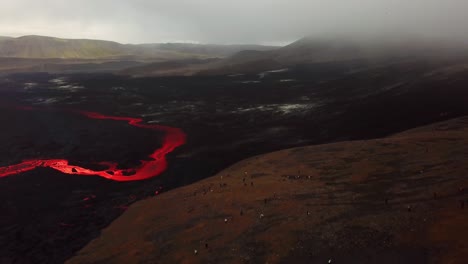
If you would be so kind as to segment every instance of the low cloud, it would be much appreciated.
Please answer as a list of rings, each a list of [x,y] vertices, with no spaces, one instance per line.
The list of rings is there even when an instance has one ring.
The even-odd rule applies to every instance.
[[[1,0],[0,19],[0,35],[16,36],[34,34],[73,38],[92,38],[113,40],[125,43],[167,42],[174,41],[209,43],[287,43],[307,35],[317,36],[330,35],[342,35],[358,37],[402,36],[406,37],[411,36],[460,40],[468,39],[468,17],[465,12],[468,8],[468,1],[462,0],[384,0],[240,0],[234,1],[228,0],[86,0],[76,1],[54,0],[17,0],[13,1]]]

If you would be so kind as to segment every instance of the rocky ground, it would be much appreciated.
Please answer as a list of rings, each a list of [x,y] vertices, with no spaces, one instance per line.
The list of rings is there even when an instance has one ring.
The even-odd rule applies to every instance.
[[[378,138],[416,127],[468,115],[468,80],[466,61],[432,62],[415,60],[389,61],[380,64],[358,61],[313,64],[255,74],[203,77],[133,78],[104,74],[19,74],[0,77],[0,120],[3,125],[0,135],[0,164],[4,166],[19,163],[22,159],[39,158],[67,158],[77,165],[90,166],[100,161],[113,161],[132,168],[160,144],[160,135],[132,127],[117,121],[94,120],[69,113],[75,110],[92,111],[110,115],[142,118],[146,124],[160,124],[181,128],[188,136],[187,143],[168,156],[169,168],[164,174],[146,181],[121,184],[99,178],[65,175],[50,169],[43,168],[0,179],[0,229],[0,263],[62,263],[99,235],[101,230],[123,213],[130,204],[150,196],[202,180],[245,158],[283,149],[342,141]],[[17,106],[33,107],[39,111],[17,111]],[[296,175],[299,169],[291,169],[291,175]]]
[[[67,263],[303,263],[367,263],[465,263],[468,253],[468,166],[466,162],[468,137],[468,118],[464,117],[375,140],[346,142],[290,149],[254,157],[240,162],[212,177],[185,187],[173,190],[156,197],[138,202],[102,232],[101,236],[90,243]]]

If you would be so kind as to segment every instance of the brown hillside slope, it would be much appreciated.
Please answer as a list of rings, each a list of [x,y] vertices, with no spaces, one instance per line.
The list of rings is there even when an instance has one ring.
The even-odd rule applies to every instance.
[[[334,263],[465,263],[468,258],[468,193],[464,187],[468,187],[468,117],[413,130],[382,139],[339,143],[290,149],[251,158],[238,163],[211,178],[163,194],[155,198],[136,203],[123,215],[103,231],[102,235],[79,252],[69,263],[326,263],[330,260]]]

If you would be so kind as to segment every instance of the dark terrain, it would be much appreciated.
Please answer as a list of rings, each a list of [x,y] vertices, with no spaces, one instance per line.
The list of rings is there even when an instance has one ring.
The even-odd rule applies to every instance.
[[[213,176],[193,184],[172,190],[157,197],[140,201],[133,205],[67,263],[302,263],[389,263],[441,263],[464,264],[468,255],[468,218],[467,207],[468,166],[466,162],[468,135],[468,117],[464,117],[407,131],[381,139],[350,141],[288,149],[252,157],[237,163]]]
[[[70,114],[62,109],[77,109],[115,115],[142,117],[148,122],[155,122],[183,129],[188,137],[188,143],[169,155],[169,169],[160,176],[143,182],[118,183],[96,177],[70,176],[47,169],[40,169],[0,179],[1,216],[0,221],[0,263],[59,263],[69,258],[92,239],[133,202],[155,195],[156,191],[173,189],[205,178],[240,160],[255,155],[292,147],[348,140],[376,138],[411,128],[468,114],[468,89],[467,61],[461,58],[456,60],[395,59],[380,63],[358,60],[298,65],[286,71],[251,75],[204,77],[131,78],[106,74],[75,74],[71,75],[19,74],[0,78],[0,95],[3,108],[0,116],[3,126],[0,136],[0,165],[6,166],[28,158],[65,158],[89,165],[96,161],[113,160],[127,166],[133,166],[159,144],[159,135],[128,126],[121,122],[92,120]],[[24,112],[13,107],[31,105],[41,108],[45,111]]]

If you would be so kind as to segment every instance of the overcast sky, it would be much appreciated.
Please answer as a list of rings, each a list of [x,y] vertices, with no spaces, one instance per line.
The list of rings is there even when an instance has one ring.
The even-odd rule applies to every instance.
[[[17,36],[35,34],[71,38],[87,38],[113,40],[125,43],[172,42],[227,43],[240,43],[279,44],[291,42],[304,36],[335,35],[379,36],[399,34],[403,36],[415,35],[430,37],[459,38],[468,37],[468,0],[72,0],[0,0],[0,35]]]

